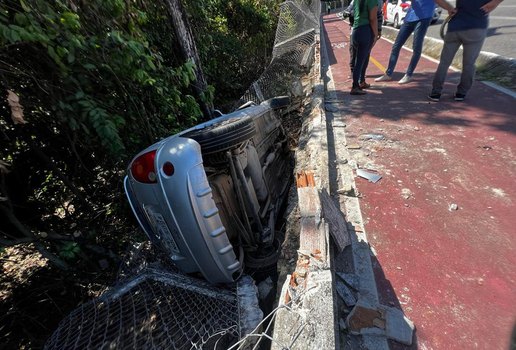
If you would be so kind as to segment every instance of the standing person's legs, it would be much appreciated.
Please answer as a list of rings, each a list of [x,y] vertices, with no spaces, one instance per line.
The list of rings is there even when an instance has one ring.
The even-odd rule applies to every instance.
[[[353,87],[358,86],[359,73],[358,72],[356,68],[357,66],[357,59],[358,43],[359,39],[358,34],[359,36],[359,31],[355,27],[352,32],[351,41],[351,45],[353,48],[353,53],[351,56],[352,60],[352,64],[349,64],[353,66],[352,75]]]
[[[349,49],[350,59],[349,63],[351,74],[352,75],[354,70],[354,66],[356,59],[356,51],[355,47],[353,43],[352,37],[351,37],[349,45]]]
[[[441,94],[444,82],[445,81],[448,69],[457,51],[461,44],[461,42],[458,37],[457,32],[447,32],[444,39],[444,44],[443,48],[441,52],[439,65],[434,75],[432,86],[432,90],[431,94]]]
[[[415,69],[421,56],[422,49],[424,40],[426,33],[431,21],[431,17],[427,19],[423,19],[412,23],[415,23],[414,30],[413,47],[413,53],[406,74],[411,77]]]
[[[372,48],[369,48],[368,53],[366,56],[366,57],[360,76],[359,81],[361,85],[364,83],[366,83],[365,78],[366,80],[366,71],[369,63],[369,59],[371,51]]]
[[[480,52],[487,33],[487,29],[472,29],[459,32],[459,34],[463,44],[463,64],[460,82],[457,88],[456,94],[465,96],[470,89],[473,83],[476,69],[475,64]]]
[[[369,49],[371,45],[372,31],[369,25],[363,25],[353,30],[352,39],[353,37],[353,44],[356,51],[356,56],[353,73],[353,80],[352,93],[355,89],[359,89],[359,80],[366,60],[369,53]]]
[[[414,30],[418,22],[404,22],[399,31],[392,48],[390,56],[389,61],[388,67],[386,71],[386,75],[391,76],[397,63],[400,51],[403,46],[407,40]]]
[[[373,47],[372,46],[374,39],[374,35],[371,30],[371,35],[370,44],[362,70],[360,75],[359,82],[361,88],[366,88],[370,87],[370,84],[367,84],[365,80],[366,78],[366,72],[369,62],[370,55]]]

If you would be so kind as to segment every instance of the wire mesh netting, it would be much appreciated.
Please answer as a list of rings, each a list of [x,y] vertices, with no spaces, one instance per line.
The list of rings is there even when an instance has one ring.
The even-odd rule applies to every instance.
[[[183,287],[180,275],[168,275],[161,272],[147,272],[123,287],[90,302],[77,309],[65,319],[47,345],[47,349],[118,349],[122,348],[145,349],[164,349],[216,348],[223,349],[239,339],[238,310],[235,291],[213,291],[208,294],[204,288],[194,288],[189,280],[187,289]]]
[[[121,281],[118,285],[98,298],[79,307],[64,319],[47,343],[44,349],[227,349],[248,333],[255,329],[264,316],[258,306],[257,292],[252,278],[245,276],[236,284],[222,288],[211,285],[206,282],[169,270],[170,266],[160,264],[160,253],[152,249],[148,244],[138,246],[131,252],[129,262],[123,266],[120,273]]]
[[[240,103],[252,101],[258,103],[279,95],[289,95],[293,83],[310,68],[315,48],[316,36],[319,30],[319,19],[321,8],[321,1],[313,1],[294,0],[282,2],[281,7],[271,62],[259,78],[250,87],[241,98]]]

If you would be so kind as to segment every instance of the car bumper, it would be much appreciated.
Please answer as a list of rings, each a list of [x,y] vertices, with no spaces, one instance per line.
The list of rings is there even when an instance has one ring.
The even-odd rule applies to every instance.
[[[146,184],[135,181],[129,174],[125,180],[126,193],[135,216],[151,241],[165,251],[172,261],[185,273],[200,272],[210,283],[229,283],[234,281],[234,276],[240,272],[242,266],[237,259],[220,218],[218,209],[212,197],[212,192],[203,166],[200,147],[195,140],[174,136],[159,142],[155,160],[157,183]],[[172,162],[175,170],[173,176],[168,176],[160,170],[165,162]]]

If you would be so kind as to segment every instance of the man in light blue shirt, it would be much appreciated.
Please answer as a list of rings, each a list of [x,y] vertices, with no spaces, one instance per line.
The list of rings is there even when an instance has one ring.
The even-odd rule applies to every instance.
[[[413,44],[413,54],[405,75],[399,82],[399,84],[405,84],[411,82],[413,74],[421,55],[424,38],[433,16],[436,3],[443,8],[447,10],[449,14],[453,14],[455,10],[446,0],[416,0],[412,0],[410,8],[399,31],[392,48],[389,60],[389,64],[385,74],[375,79],[376,82],[388,81],[392,80],[392,75],[398,59],[400,50],[412,33],[414,33]]]

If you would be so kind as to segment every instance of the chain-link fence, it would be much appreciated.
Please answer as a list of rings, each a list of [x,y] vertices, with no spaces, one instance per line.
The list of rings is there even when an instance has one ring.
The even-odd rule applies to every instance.
[[[290,0],[282,3],[276,34],[271,63],[259,78],[250,87],[244,94],[240,102],[243,103],[251,101],[258,103],[279,95],[290,95],[294,85],[305,72],[310,68],[315,49],[316,35],[319,31],[319,20],[321,9],[321,1]]]
[[[79,307],[63,320],[46,345],[46,349],[231,349],[258,348],[261,339],[267,338],[274,342],[267,333],[276,312],[263,319],[263,314],[258,305],[258,292],[252,277],[242,276],[235,285],[222,287],[213,286],[202,280],[180,274],[174,266],[166,263],[167,259],[146,244],[136,248],[131,254],[127,264],[121,269],[119,283],[101,296]],[[242,98],[242,102],[252,101],[258,103],[278,95],[291,95],[292,85],[309,71],[315,52],[316,39],[319,31],[320,1],[292,0],[282,3],[271,63],[258,80],[254,82]]]
[[[79,307],[63,320],[46,345],[45,349],[213,349],[227,349],[247,334],[256,329],[264,314],[259,310],[256,287],[251,277],[243,276],[234,286],[216,287],[202,280],[186,276],[169,269],[159,263],[159,253],[145,245],[135,249],[129,262],[122,270],[122,282],[101,296]],[[131,271],[139,271],[138,274],[128,277]]]

